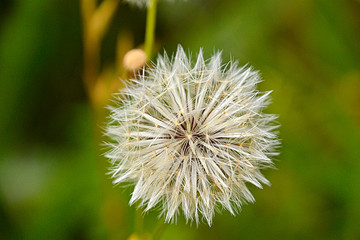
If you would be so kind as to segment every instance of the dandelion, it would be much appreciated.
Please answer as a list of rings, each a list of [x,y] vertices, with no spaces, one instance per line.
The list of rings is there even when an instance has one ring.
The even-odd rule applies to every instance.
[[[109,145],[111,149],[106,155],[112,162],[111,172],[114,184],[125,182],[133,184],[134,188],[131,197],[130,204],[137,202],[147,211],[156,206],[161,208],[166,222],[171,222],[182,212],[187,221],[198,221],[204,218],[210,226],[215,210],[223,207],[235,215],[245,202],[255,202],[245,183],[251,183],[260,189],[263,184],[270,185],[269,181],[262,175],[261,169],[273,166],[271,157],[277,154],[275,150],[278,143],[277,137],[274,131],[277,127],[274,123],[276,115],[263,113],[263,109],[269,104],[269,92],[261,93],[256,88],[257,83],[261,81],[259,74],[246,66],[240,68],[235,61],[222,65],[221,53],[217,53],[206,62],[201,50],[194,65],[180,45],[175,56],[170,59],[166,54],[159,56],[156,65],[144,71],[117,96],[117,106],[111,108],[110,122],[105,133],[111,138]]]

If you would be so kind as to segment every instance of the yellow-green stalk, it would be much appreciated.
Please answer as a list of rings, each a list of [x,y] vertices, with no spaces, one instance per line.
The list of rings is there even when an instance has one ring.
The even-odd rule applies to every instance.
[[[145,50],[148,60],[150,60],[152,56],[154,43],[155,35],[156,16],[157,8],[157,0],[150,0],[149,3],[149,5],[147,11],[146,31],[145,36]]]

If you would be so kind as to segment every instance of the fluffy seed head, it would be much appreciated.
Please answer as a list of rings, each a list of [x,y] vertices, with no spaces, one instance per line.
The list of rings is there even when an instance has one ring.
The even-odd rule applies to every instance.
[[[244,202],[253,202],[254,198],[245,184],[250,183],[260,188],[265,184],[269,185],[269,181],[261,174],[260,170],[272,166],[271,156],[276,155],[274,150],[278,143],[273,122],[277,116],[261,112],[269,102],[269,92],[261,93],[256,88],[257,83],[261,80],[257,72],[245,67],[239,68],[237,63],[231,62],[226,65],[222,65],[220,52],[205,62],[201,50],[194,65],[180,45],[174,58],[159,56],[156,64],[141,74],[119,94],[116,100],[117,106],[111,108],[110,122],[106,132],[112,141],[108,143],[112,149],[106,155],[112,162],[111,173],[115,184],[126,182],[134,184],[130,204],[137,202],[147,211],[156,206],[160,207],[167,222],[176,219],[177,214],[182,212],[187,220],[199,222],[204,217],[210,226],[215,210],[220,206],[235,214]]]

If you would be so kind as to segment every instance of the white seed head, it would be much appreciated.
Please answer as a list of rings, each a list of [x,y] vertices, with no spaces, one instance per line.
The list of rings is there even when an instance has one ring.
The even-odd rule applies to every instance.
[[[130,204],[137,202],[147,211],[156,206],[161,208],[167,222],[174,220],[181,211],[186,219],[197,223],[204,217],[210,226],[215,210],[220,206],[235,214],[244,202],[253,202],[254,198],[245,184],[250,183],[262,189],[262,184],[269,185],[269,182],[259,170],[272,166],[271,156],[276,155],[275,148],[279,144],[275,131],[277,127],[274,123],[275,115],[263,113],[263,109],[268,105],[270,92],[261,93],[255,87],[261,80],[258,73],[247,67],[239,68],[235,61],[222,66],[221,53],[217,53],[207,61],[204,60],[201,49],[194,65],[179,45],[176,55],[171,59],[165,54],[159,57],[154,67],[150,67],[123,89],[116,99],[117,106],[111,108],[110,122],[105,133],[110,137],[109,145],[111,149],[106,155],[112,162],[111,172],[114,184],[125,182],[134,184]]]

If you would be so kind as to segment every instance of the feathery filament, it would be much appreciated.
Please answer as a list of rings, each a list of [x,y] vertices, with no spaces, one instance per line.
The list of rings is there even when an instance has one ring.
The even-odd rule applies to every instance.
[[[269,185],[269,181],[261,174],[260,170],[272,166],[271,156],[277,155],[275,148],[279,144],[275,130],[278,126],[274,124],[275,115],[263,113],[263,109],[269,104],[269,92],[261,93],[255,87],[261,80],[257,72],[245,67],[239,68],[236,62],[231,62],[225,66],[222,65],[220,53],[215,54],[209,61],[205,61],[201,51],[194,66],[183,50],[179,45],[176,56],[171,59],[165,54],[159,57],[157,63],[141,74],[117,96],[118,106],[111,107],[110,121],[106,133],[111,139],[109,144],[111,149],[106,155],[112,162],[111,173],[115,184],[129,182],[135,185],[129,204],[137,202],[147,211],[159,204],[167,222],[174,220],[181,211],[187,220],[199,222],[201,216],[211,225],[215,210],[220,204],[234,215],[244,202],[253,202],[254,198],[245,184],[250,183],[260,188],[264,184]]]

